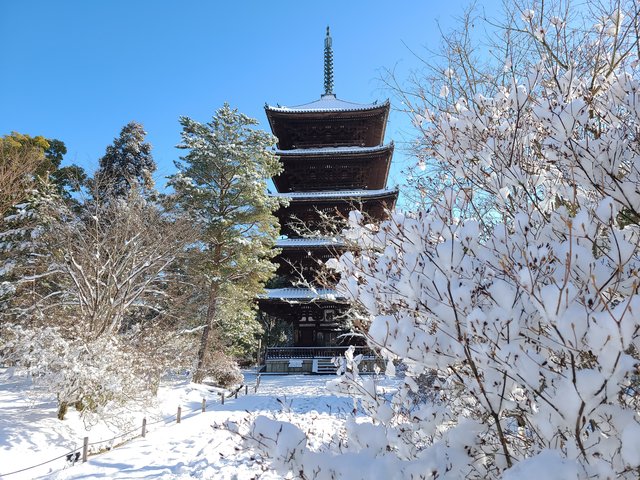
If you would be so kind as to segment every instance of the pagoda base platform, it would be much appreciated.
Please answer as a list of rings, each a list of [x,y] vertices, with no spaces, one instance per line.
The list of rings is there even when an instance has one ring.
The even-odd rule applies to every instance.
[[[337,369],[334,360],[344,360],[344,354],[349,347],[268,347],[265,356],[265,373],[292,374],[335,374]],[[360,373],[375,373],[375,365],[384,371],[384,361],[370,349],[366,347],[355,347],[354,356],[362,353],[363,357],[359,365]]]

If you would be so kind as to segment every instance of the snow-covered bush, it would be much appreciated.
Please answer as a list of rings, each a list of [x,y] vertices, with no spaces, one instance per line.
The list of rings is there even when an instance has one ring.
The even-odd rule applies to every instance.
[[[105,336],[94,339],[68,338],[56,327],[25,328],[20,326],[9,326],[1,330],[6,341],[3,345],[2,356],[30,375],[39,391],[46,393],[55,393],[58,403],[58,418],[62,420],[70,406],[75,407],[86,421],[90,422],[108,408],[125,404],[133,400],[142,401],[149,397],[150,391],[144,363],[139,362],[136,353],[117,337]]]
[[[206,378],[210,378],[218,385],[222,387],[229,387],[243,383],[244,378],[236,361],[231,357],[220,350],[211,353],[211,363],[207,371]]]
[[[382,225],[368,225],[353,211],[346,236],[362,248],[331,263],[342,274],[338,290],[355,304],[370,343],[379,348],[393,374],[395,359],[408,365],[402,385],[392,397],[379,393],[374,378],[358,376],[358,358],[349,358],[343,375],[329,384],[333,390],[355,396],[373,423],[351,422],[347,440],[330,453],[318,454],[301,442],[286,450],[250,439],[279,468],[289,468],[302,478],[368,478],[373,468],[378,478],[637,478],[640,474],[640,428],[637,383],[640,319],[640,75],[637,56],[638,14],[613,9],[570,57],[553,51],[563,42],[566,22],[545,12],[523,11],[521,31],[529,31],[541,55],[489,95],[476,93],[446,108],[421,110],[413,117],[421,132],[420,162],[428,162],[445,183],[438,190],[425,188],[427,210],[408,213],[395,212]],[[271,439],[281,426],[275,424],[259,435]],[[415,396],[428,378],[431,395]],[[337,461],[338,454],[352,458],[348,467]],[[590,65],[576,63],[587,58]]]

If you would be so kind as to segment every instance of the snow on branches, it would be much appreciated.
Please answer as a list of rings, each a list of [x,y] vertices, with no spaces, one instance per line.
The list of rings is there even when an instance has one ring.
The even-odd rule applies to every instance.
[[[43,184],[41,192],[34,192],[33,199],[5,220],[10,229],[0,234],[0,252],[4,258],[2,291],[6,293],[0,312],[4,318],[1,326],[0,358],[25,368],[37,382],[57,395],[59,404],[59,417],[63,418],[68,405],[75,404],[86,418],[103,410],[107,403],[127,401],[156,390],[160,376],[168,364],[177,362],[183,346],[175,333],[175,320],[169,316],[179,296],[180,271],[174,267],[192,238],[192,230],[184,219],[175,218],[157,204],[147,200],[135,188],[122,198],[96,196],[71,203]]]
[[[262,446],[276,466],[293,465],[303,478],[365,478],[366,465],[394,465],[390,478],[637,478],[640,471],[640,434],[638,382],[640,287],[640,73],[631,48],[622,59],[614,50],[607,65],[594,60],[594,70],[550,60],[550,52],[489,95],[478,93],[440,110],[432,109],[420,118],[420,162],[428,161],[444,182],[439,191],[426,189],[426,210],[395,214],[380,225],[368,225],[358,212],[352,212],[346,236],[361,248],[330,263],[342,276],[337,290],[353,302],[367,327],[367,338],[389,362],[389,373],[402,364],[405,377],[396,393],[384,396],[370,379],[357,375],[358,358],[348,358],[345,374],[330,384],[331,388],[356,396],[373,423],[360,422],[333,454],[350,452],[363,468],[354,476],[334,464],[327,453],[320,462],[304,445],[286,451]],[[548,37],[537,35],[536,12],[527,10],[523,16],[534,39],[546,53]]]
[[[58,328],[49,326],[32,328],[28,328],[18,325],[13,325],[3,329],[5,340],[3,347],[4,358],[20,367],[31,377],[38,388],[35,392],[55,393],[58,404],[58,419],[63,420],[69,406],[74,406],[80,413],[85,423],[90,424],[99,419],[105,419],[106,412],[134,400],[140,402],[149,401],[152,390],[148,384],[152,376],[147,364],[142,357],[124,338],[113,336],[104,336],[97,339],[71,338]]]

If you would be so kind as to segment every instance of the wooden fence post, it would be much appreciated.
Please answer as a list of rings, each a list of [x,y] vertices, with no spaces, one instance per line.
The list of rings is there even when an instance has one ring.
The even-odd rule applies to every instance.
[[[88,449],[89,439],[88,437],[84,437],[83,445],[82,460],[84,464],[87,460],[88,454]]]
[[[204,397],[202,400],[202,412],[204,413],[206,410],[206,400]]]
[[[234,394],[234,398],[237,399],[238,397],[238,391],[240,390],[239,388],[237,389],[236,390]]]
[[[181,407],[179,406],[177,410],[177,423],[181,423]]]
[[[245,385],[245,395],[248,395],[248,385]]]
[[[142,425],[142,437],[146,437],[146,433],[147,419],[145,418],[143,418]]]
[[[224,405],[225,399],[225,394],[223,391],[221,394],[221,404]]]

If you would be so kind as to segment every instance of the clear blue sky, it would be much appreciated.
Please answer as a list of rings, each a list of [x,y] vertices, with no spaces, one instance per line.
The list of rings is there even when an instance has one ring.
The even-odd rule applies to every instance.
[[[162,188],[165,176],[174,172],[173,160],[179,157],[179,115],[186,115],[205,122],[224,101],[259,120],[261,127],[268,130],[263,103],[294,105],[318,99],[323,87],[323,43],[326,25],[331,27],[334,50],[335,92],[340,99],[365,103],[390,96],[379,80],[382,68],[396,65],[404,72],[418,63],[405,45],[420,52],[424,45],[434,49],[439,43],[438,22],[445,29],[462,11],[468,0],[429,1],[333,0],[248,1],[88,0],[0,0],[0,135],[14,131],[63,140],[68,148],[65,163],[76,163],[93,172],[106,147],[128,121],[135,120],[145,125],[158,167],[156,182]],[[401,130],[408,124],[400,114],[392,114],[385,141],[395,140],[401,148]],[[398,173],[404,158],[398,147],[390,184],[401,183]]]

